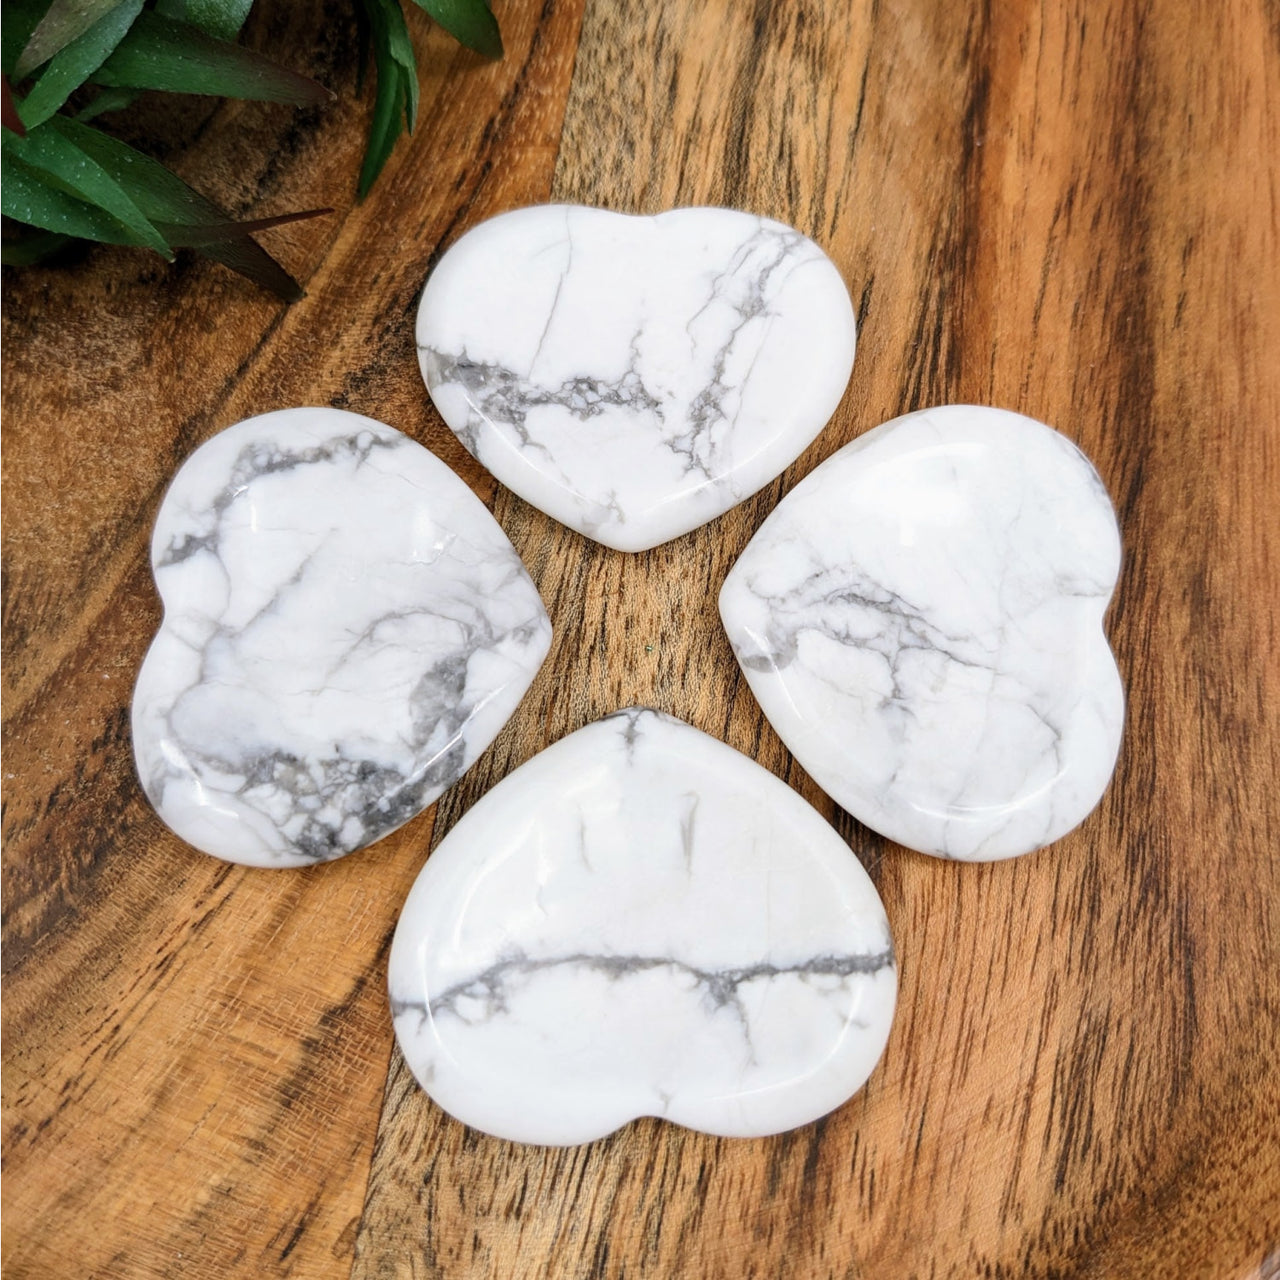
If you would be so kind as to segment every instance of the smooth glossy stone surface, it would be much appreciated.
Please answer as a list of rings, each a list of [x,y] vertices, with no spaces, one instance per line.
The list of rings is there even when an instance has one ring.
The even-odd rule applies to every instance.
[[[200,447],[179,470],[158,511],[151,562],[166,615],[140,671],[133,699],[133,738],[139,777],[160,818],[191,845],[230,861],[270,867],[294,866],[332,859],[374,841],[413,817],[465,771],[506,722],[548,651],[551,627],[536,590],[500,527],[460,479],[422,446],[377,421],[329,408],[284,410],[240,422]]]
[[[416,324],[422,374],[440,413],[470,451],[503,483],[547,514],[613,549],[636,552],[672,539],[719,515],[773,479],[805,449],[833,414],[848,380],[854,356],[855,322],[849,295],[837,269],[815,243],[783,224],[733,210],[691,207],[645,218],[574,206],[538,206],[498,216],[469,231],[443,256],[426,284]]]
[[[572,733],[509,775],[470,810],[434,851],[406,901],[390,955],[389,986],[396,1033],[408,1065],[428,1093],[453,1116],[493,1135],[541,1145],[595,1140],[638,1116],[651,1115],[729,1137],[766,1134],[805,1124],[841,1104],[864,1083],[886,1046],[896,994],[896,972],[886,916],[873,884],[849,848],[809,804],[748,758],[677,720],[633,707]]]
[[[1081,822],[1099,801],[1114,768],[1123,723],[1123,690],[1101,623],[1119,572],[1121,547],[1113,508],[1092,465],[1068,439],[1033,419],[991,408],[948,406],[902,417],[866,433],[817,468],[769,516],[730,573],[719,596],[722,619],[751,688],[779,735],[813,778],[852,815],[895,841],[929,854],[967,860],[994,860],[1026,853],[1057,839]]]

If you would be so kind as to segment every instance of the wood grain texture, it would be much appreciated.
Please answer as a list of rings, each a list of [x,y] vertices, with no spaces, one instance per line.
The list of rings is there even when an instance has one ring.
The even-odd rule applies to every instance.
[[[550,0],[499,6],[508,58],[482,65],[416,20],[426,123],[364,204],[277,233],[273,245],[307,282],[309,298],[286,311],[210,266],[164,268],[128,251],[97,252],[74,274],[40,270],[6,278],[4,1267],[7,1276],[700,1277],[1266,1277],[1280,1271],[1280,646],[1277,642],[1280,456],[1280,20],[1265,0],[818,4]],[[558,1152],[517,1147],[466,1130],[428,1103],[394,1052],[382,988],[389,930],[423,854],[494,781],[564,733],[631,701],[659,706],[730,742],[782,776],[836,823],[876,879],[893,923],[903,972],[898,1019],[885,1059],[861,1095],[821,1123],[778,1138],[731,1143],[644,1120],[595,1145]],[[332,403],[384,418],[437,450],[490,504],[537,580],[556,630],[549,661],[497,743],[438,806],[371,851],[313,871],[265,876],[198,857],[159,827],[132,779],[126,712],[131,679],[158,618],[145,544],[163,485],[190,448],[239,417],[292,403]],[[843,442],[896,414],[941,401],[986,401],[1055,423],[1091,454],[1117,503],[1127,554],[1109,625],[1130,701],[1117,779],[1097,813],[1053,850],[1000,866],[952,866],[895,848],[840,813],[790,759],[740,680],[714,610],[724,572],[783,492]],[[412,356],[412,304],[429,264],[465,229],[489,214],[548,196],[643,212],[691,202],[726,203],[790,221],[824,245],[849,281],[861,322],[858,359],[845,403],[813,447],[778,482],[711,525],[638,557],[587,544],[498,487],[470,461],[427,404]],[[353,105],[349,17],[340,5],[303,24],[289,6],[258,17],[255,36],[340,89],[343,104],[312,117],[236,105],[157,136],[187,172],[211,173],[228,203],[265,212],[339,200],[352,184],[368,109]]]

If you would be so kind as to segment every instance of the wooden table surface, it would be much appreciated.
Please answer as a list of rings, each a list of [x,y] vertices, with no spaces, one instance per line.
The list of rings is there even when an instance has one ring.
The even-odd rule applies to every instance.
[[[288,308],[213,265],[100,249],[74,268],[5,275],[4,1275],[19,1277],[887,1277],[1274,1277],[1280,1274],[1280,673],[1276,596],[1280,544],[1280,17],[1273,0],[992,0],[985,3],[497,0],[508,55],[485,64],[410,12],[422,77],[422,123],[362,205],[351,198],[371,102],[357,98],[350,6],[281,0],[255,16],[250,39],[328,83],[340,98],[321,112],[232,103],[154,115],[152,143],[182,172],[249,217],[331,203],[334,215],[269,233],[269,245],[305,282],[309,296]],[[863,1092],[824,1121],[778,1138],[729,1142],[644,1120],[588,1147],[546,1151],[466,1131],[417,1091],[394,1047],[383,981],[398,906],[432,845],[494,781],[568,730],[636,701],[683,717],[775,770],[836,824],[878,883],[902,963],[900,1004],[888,1052]],[[370,850],[309,871],[255,872],[199,855],[163,829],[135,781],[127,723],[131,682],[160,615],[146,551],[161,492],[188,451],[238,418],[293,404],[332,404],[382,418],[436,450],[488,504],[527,562],[556,628],[549,661],[495,745],[437,806]],[[992,866],[948,864],[896,848],[839,812],[788,757],[739,676],[714,608],[724,573],[780,496],[839,445],[893,415],[945,401],[991,402],[1054,423],[1092,456],[1116,502],[1127,552],[1109,627],[1130,700],[1121,762],[1105,801],[1077,832],[1040,854]],[[439,252],[485,216],[548,198],[646,212],[694,202],[731,205],[789,221],[824,245],[848,280],[861,324],[853,381],[832,423],[782,478],[717,521],[653,552],[627,557],[581,539],[495,485],[443,426],[424,395],[411,342],[416,293]]]

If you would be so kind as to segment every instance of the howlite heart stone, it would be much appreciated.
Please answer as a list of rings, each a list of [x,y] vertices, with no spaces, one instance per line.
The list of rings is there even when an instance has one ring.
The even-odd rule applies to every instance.
[[[151,560],[166,614],[139,673],[131,709],[138,776],[162,820],[185,840],[217,858],[259,866],[298,866],[332,859],[377,840],[417,814],[466,770],[509,718],[548,651],[551,627],[536,589],[502,530],[464,483],[426,449],[381,422],[334,409],[306,408],[266,414],[225,429],[196,451],[179,470],[158,511]]]
[[[807,447],[835,411],[850,376],[855,348],[855,315],[840,271],[813,241],[782,223],[733,210],[693,207],[645,217],[554,204],[522,209],[485,221],[447,250],[426,283],[417,317],[417,345],[422,373],[439,412],[475,457],[505,485],[552,517],[611,548],[634,553],[670,540],[723,513],[773,479]]]
[[[720,593],[721,617],[750,686],[780,737],[817,782],[852,815],[895,841],[922,852],[965,860],[994,860],[1026,853],[1058,839],[1081,822],[1100,800],[1116,763],[1124,715],[1123,687],[1101,623],[1120,569],[1121,545],[1112,505],[1094,467],[1068,438],[1031,418],[991,408],[950,405],[905,416],[864,434],[818,467],[769,516],[732,569]]]
[[[875,887],[847,845],[806,801],[747,757],[678,720],[633,707],[589,725],[543,751],[504,779],[469,810],[434,851],[409,895],[396,931],[389,961],[389,989],[396,1033],[407,1063],[430,1096],[457,1119],[500,1138],[552,1145],[587,1142],[645,1114],[727,1137],[770,1134],[807,1123],[840,1105],[864,1083],[886,1047],[896,996],[896,970],[888,923]]]

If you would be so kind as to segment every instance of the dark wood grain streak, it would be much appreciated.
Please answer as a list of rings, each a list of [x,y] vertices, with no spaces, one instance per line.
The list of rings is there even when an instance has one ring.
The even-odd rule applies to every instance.
[[[271,246],[307,282],[308,299],[286,310],[219,269],[188,259],[172,270],[128,250],[94,251],[77,271],[6,272],[4,304],[4,1240],[6,1277],[778,1277],[1274,1278],[1280,1265],[1280,728],[1276,490],[1280,477],[1280,16],[1262,0],[1114,0],[776,4],[529,0],[498,6],[508,57],[486,65],[409,13],[423,79],[422,125],[362,206],[350,200],[369,104],[356,102],[350,6],[258,6],[248,38],[339,89],[339,102],[319,114],[242,104],[155,106],[137,136],[238,213],[338,204],[334,217],[273,231]],[[425,1100],[394,1053],[382,984],[393,919],[425,852],[492,783],[563,733],[633,700],[664,707],[760,760],[830,817],[878,882],[903,961],[900,1012],[886,1057],[862,1094],[820,1124],[769,1140],[729,1143],[642,1120],[599,1143],[562,1152],[524,1149],[467,1131]],[[158,617],[145,543],[163,487],[189,449],[237,418],[294,403],[332,403],[383,418],[433,447],[493,508],[537,579],[557,630],[546,668],[493,748],[439,806],[368,852],[310,872],[262,876],[197,856],[165,832],[139,795],[129,756],[127,705],[132,678]],[[1114,784],[1095,816],[1051,851],[1001,866],[951,866],[897,849],[837,810],[790,759],[740,680],[714,612],[721,577],[781,494],[840,444],[892,415],[946,399],[993,402],[1055,423],[1093,456],[1118,504],[1127,555],[1109,626],[1130,696],[1127,738]],[[713,524],[643,556],[620,556],[577,538],[501,489],[466,454],[427,404],[413,359],[412,312],[423,277],[449,243],[485,216],[548,196],[633,211],[723,202],[789,220],[825,245],[850,283],[860,322],[859,360],[833,423],[785,476]]]

